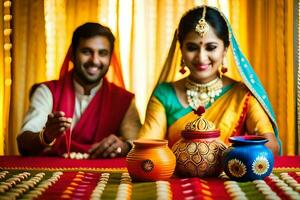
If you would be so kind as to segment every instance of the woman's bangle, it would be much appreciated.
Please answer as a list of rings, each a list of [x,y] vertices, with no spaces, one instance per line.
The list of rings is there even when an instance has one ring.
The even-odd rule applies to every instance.
[[[42,145],[45,146],[50,147],[54,145],[56,141],[56,137],[52,142],[48,143],[45,141],[44,136],[45,129],[41,129],[43,130],[39,132],[39,139]]]

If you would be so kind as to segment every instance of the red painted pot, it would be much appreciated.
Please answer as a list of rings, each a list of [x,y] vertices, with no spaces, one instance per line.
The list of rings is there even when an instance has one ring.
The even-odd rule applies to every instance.
[[[165,180],[169,179],[172,175],[174,171],[176,163],[176,159],[174,155],[168,146],[167,140],[134,140],[134,146],[128,154],[126,159],[127,163],[127,168],[130,175],[134,180],[139,181],[150,181]]]
[[[203,131],[199,131],[184,130],[182,133],[182,138],[173,145],[172,150],[176,157],[176,174],[186,177],[201,177],[218,176],[222,171],[222,167],[221,163],[222,157],[223,152],[226,148],[225,144],[220,140],[219,141],[220,132],[219,130]]]

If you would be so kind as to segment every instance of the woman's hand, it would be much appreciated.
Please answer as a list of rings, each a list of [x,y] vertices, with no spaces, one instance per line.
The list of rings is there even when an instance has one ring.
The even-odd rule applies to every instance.
[[[279,145],[277,141],[276,136],[275,137],[274,133],[265,133],[261,136],[263,136],[269,141],[264,145],[267,147],[272,151],[274,156],[279,155]]]

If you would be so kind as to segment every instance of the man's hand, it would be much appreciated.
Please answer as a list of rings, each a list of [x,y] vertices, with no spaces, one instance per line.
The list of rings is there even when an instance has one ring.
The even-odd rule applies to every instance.
[[[65,113],[61,111],[57,111],[48,115],[48,118],[45,126],[44,133],[44,139],[47,143],[52,141],[60,135],[66,130],[71,127],[72,119],[73,118],[69,118],[65,117]]]
[[[89,151],[90,155],[90,158],[97,158],[101,157],[106,158],[111,158],[125,156],[128,152],[130,149],[129,145],[125,142],[123,141],[115,135],[113,134],[110,135],[99,142],[94,144]]]

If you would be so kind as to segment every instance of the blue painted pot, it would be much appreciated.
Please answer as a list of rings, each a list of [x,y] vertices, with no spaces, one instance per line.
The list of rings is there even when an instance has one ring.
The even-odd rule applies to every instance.
[[[272,172],[274,161],[273,153],[266,147],[264,145],[268,140],[263,137],[259,136],[250,136],[240,136],[230,137],[229,140],[232,144],[232,146],[225,150],[223,156],[223,168],[226,174],[233,180],[242,182],[263,179],[268,176]]]

